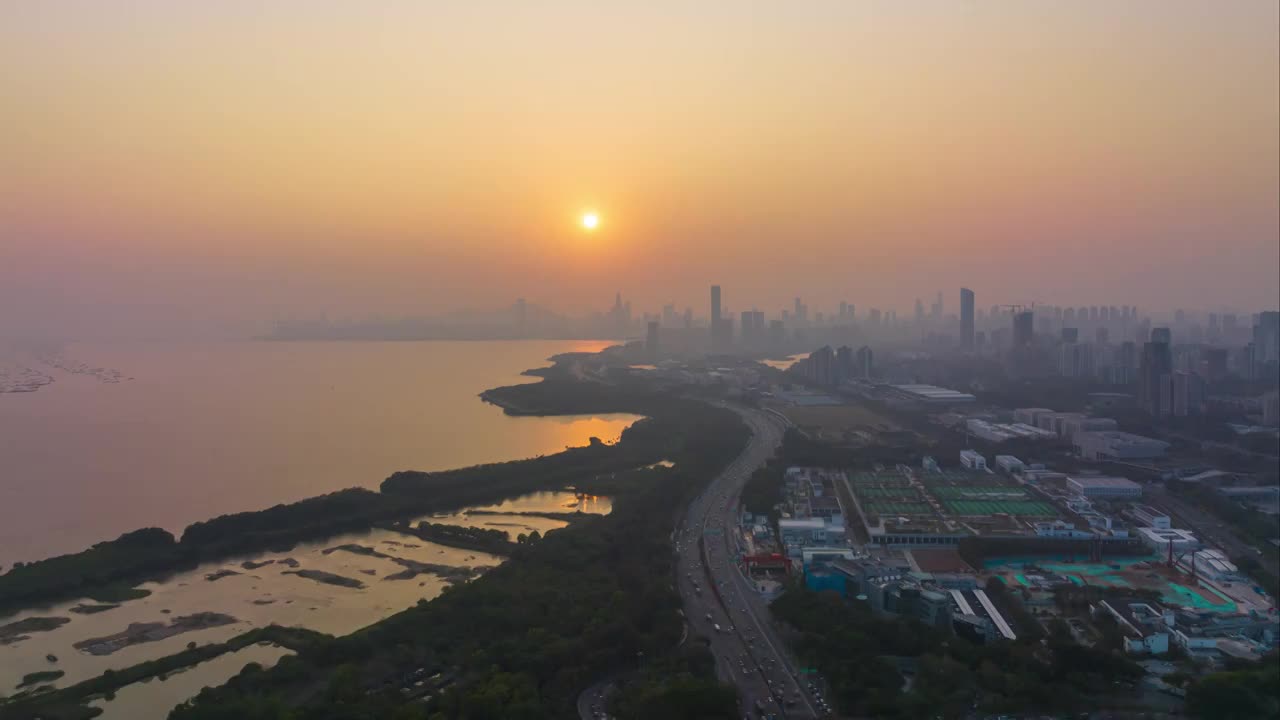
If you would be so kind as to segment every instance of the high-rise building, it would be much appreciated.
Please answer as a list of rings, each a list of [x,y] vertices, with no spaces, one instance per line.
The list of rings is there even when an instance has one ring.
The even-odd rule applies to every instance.
[[[711,323],[713,329],[721,318],[721,287],[718,285],[711,285]]]
[[[821,384],[828,385],[834,382],[834,352],[830,346],[824,346],[810,355],[810,363],[811,379]]]
[[[1064,377],[1083,378],[1091,377],[1094,372],[1094,359],[1091,345],[1072,342],[1064,342],[1060,348],[1059,371]]]
[[[785,341],[785,327],[782,320],[771,320],[769,326],[769,341],[771,347],[776,348],[782,346]],[[763,312],[761,316],[763,319]]]
[[[1028,348],[1033,344],[1034,338],[1034,313],[1029,310],[1024,310],[1016,313],[1013,317],[1013,343],[1015,348]]]
[[[1144,344],[1138,372],[1138,402],[1140,407],[1152,415],[1159,417],[1168,415],[1172,408],[1163,404],[1162,382],[1165,376],[1172,373],[1172,358],[1170,346],[1167,342],[1152,341]]]
[[[1171,329],[1167,327],[1153,327],[1150,332],[1150,342],[1161,343],[1172,346],[1172,336]]]
[[[1074,343],[1078,342],[1079,336],[1079,332],[1078,328],[1072,327],[1063,327],[1060,331],[1060,339],[1062,343]]]
[[[1253,328],[1253,342],[1256,354],[1255,362],[1264,365],[1268,365],[1280,361],[1280,311],[1264,311],[1259,314],[1256,323]]]
[[[961,288],[960,293],[961,321],[961,346],[965,349],[972,349],[974,345],[975,320],[974,316],[975,304],[975,295],[973,291],[967,288]]]
[[[647,324],[646,342],[645,349],[647,354],[652,358],[657,356],[659,348],[659,321],[650,320]]]
[[[873,369],[873,351],[867,346],[862,346],[857,350],[854,362],[855,367],[854,372],[858,377],[867,378],[871,377]]]
[[[1200,415],[1204,404],[1204,384],[1202,379],[1197,373],[1175,372],[1160,377],[1160,410],[1157,414],[1162,417],[1168,416],[1183,417]]]
[[[851,378],[854,374],[854,354],[851,348],[847,346],[842,346],[836,350],[835,361],[835,382],[839,383],[844,380]]]

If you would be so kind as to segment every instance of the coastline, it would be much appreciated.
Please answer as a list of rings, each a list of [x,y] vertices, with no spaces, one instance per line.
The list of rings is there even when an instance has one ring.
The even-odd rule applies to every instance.
[[[259,510],[230,513],[190,524],[179,537],[159,528],[143,528],[80,551],[16,565],[0,575],[0,619],[70,600],[137,596],[129,589],[149,581],[159,581],[204,562],[235,559],[268,550],[288,550],[299,542],[319,540],[435,512],[449,512],[527,492],[556,489],[556,481],[542,482],[534,471],[523,482],[495,484],[488,487],[471,482],[479,476],[527,463],[554,464],[600,447],[613,447],[593,443],[544,456],[468,466],[420,474],[436,486],[428,495],[386,491],[390,480],[413,473],[396,472],[381,482],[379,489],[349,488]],[[492,388],[478,394],[481,400],[499,407],[512,416],[547,417],[593,413],[555,407],[554,403],[525,403],[515,399],[521,389],[539,386],[551,379],[568,377],[563,364],[593,353],[569,352],[550,356],[551,366],[526,369],[522,374],[542,378],[541,382]],[[439,486],[452,484],[464,492],[439,497]],[[23,586],[37,586],[24,592]]]

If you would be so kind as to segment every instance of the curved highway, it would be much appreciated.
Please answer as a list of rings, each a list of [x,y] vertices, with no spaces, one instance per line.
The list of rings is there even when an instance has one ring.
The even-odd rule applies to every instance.
[[[690,504],[675,534],[679,588],[691,634],[707,638],[715,655],[718,676],[738,689],[744,712],[751,717],[814,718],[823,716],[800,681],[798,672],[773,630],[767,605],[738,568],[737,534],[739,495],[748,478],[774,454],[781,441],[784,428],[782,419],[765,411],[733,408],[753,432],[748,447]]]

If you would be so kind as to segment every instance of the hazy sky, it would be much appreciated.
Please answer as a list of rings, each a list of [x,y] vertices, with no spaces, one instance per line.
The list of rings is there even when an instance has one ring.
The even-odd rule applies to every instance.
[[[901,308],[944,288],[951,309],[960,284],[976,289],[980,307],[999,302],[1275,307],[1280,261],[1280,4],[1274,0],[1188,1],[709,1],[319,1],[44,0],[0,4],[0,332],[23,332],[38,324],[66,333],[251,332],[275,318],[326,310],[332,315],[424,312],[459,306],[500,306],[519,296],[558,309],[607,308],[616,289],[647,310],[670,300],[705,312],[707,284],[721,282],[728,307],[775,310],[800,293],[816,308],[840,301]],[[575,222],[585,208],[599,210],[602,228],[586,235]]]

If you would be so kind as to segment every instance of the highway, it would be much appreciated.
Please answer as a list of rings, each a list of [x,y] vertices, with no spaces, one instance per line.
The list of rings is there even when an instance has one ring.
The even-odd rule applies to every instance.
[[[782,420],[766,412],[734,408],[753,433],[745,450],[691,503],[674,535],[680,593],[691,637],[704,636],[710,641],[719,677],[737,687],[744,713],[751,717],[816,718],[826,715],[819,701],[807,692],[798,672],[772,628],[767,605],[736,566],[738,555],[736,532],[739,496],[746,480],[772,456],[780,444],[784,428]]]

